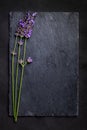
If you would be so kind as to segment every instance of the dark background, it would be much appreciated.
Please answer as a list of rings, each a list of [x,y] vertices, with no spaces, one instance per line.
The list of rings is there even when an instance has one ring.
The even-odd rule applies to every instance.
[[[16,0],[15,1],[9,0],[1,0],[0,3],[0,129],[3,130],[11,130],[9,129],[18,130],[20,129],[25,130],[54,130],[85,130],[87,129],[87,125],[86,121],[87,117],[87,85],[86,87],[87,81],[87,35],[87,11],[86,13],[87,4],[86,0],[81,0],[83,1],[77,0],[52,0],[54,1],[48,0],[23,0],[20,1]],[[80,30],[79,51],[79,116],[77,117],[24,117],[19,118],[17,124],[14,123],[12,118],[8,116],[8,81],[8,40],[9,36],[8,23],[8,15],[9,11],[13,11],[22,10],[20,11],[30,10],[43,11],[79,11],[80,26]]]

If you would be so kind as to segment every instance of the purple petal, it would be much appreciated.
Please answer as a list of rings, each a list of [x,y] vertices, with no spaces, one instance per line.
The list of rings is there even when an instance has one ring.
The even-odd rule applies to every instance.
[[[28,57],[27,61],[28,63],[32,63],[32,58],[30,57]]]
[[[34,17],[37,15],[37,12],[36,12],[31,15]]]
[[[31,20],[32,24],[34,24],[36,22],[33,20]]]
[[[19,23],[23,28],[25,25],[25,23],[21,22]]]

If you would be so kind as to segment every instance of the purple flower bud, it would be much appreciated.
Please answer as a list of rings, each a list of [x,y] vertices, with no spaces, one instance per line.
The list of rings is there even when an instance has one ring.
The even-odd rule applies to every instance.
[[[23,28],[25,25],[25,23],[20,23],[20,24]]]
[[[25,37],[28,38],[30,38],[32,33],[32,32],[31,28],[26,34],[25,32]]]
[[[37,12],[36,12],[31,15],[34,17],[37,15]]]
[[[31,21],[34,26],[35,21],[33,20],[31,20]]]
[[[26,39],[27,38],[30,38],[31,35],[29,34],[25,34]]]
[[[20,18],[19,23],[22,22],[22,18],[21,20]]]
[[[27,16],[29,17],[30,16],[30,12],[27,12]]]
[[[27,35],[27,38],[30,38],[31,36],[31,34],[29,32]]]
[[[18,63],[22,65],[23,62],[25,62],[21,59],[17,61],[19,62]]]
[[[18,43],[20,46],[23,45],[23,41],[21,39]]]
[[[31,34],[32,33],[32,29],[30,29],[28,33]]]
[[[33,58],[29,57],[28,56],[27,63],[32,63],[32,59]]]

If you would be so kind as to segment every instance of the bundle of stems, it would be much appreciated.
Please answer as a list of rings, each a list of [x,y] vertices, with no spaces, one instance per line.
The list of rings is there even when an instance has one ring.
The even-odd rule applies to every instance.
[[[32,63],[32,58],[30,57],[29,56],[26,60],[26,44],[27,40],[31,37],[33,27],[35,22],[35,18],[37,14],[36,12],[32,13],[33,12],[27,12],[26,16],[22,19],[19,22],[17,30],[15,34],[15,42],[13,50],[11,53],[12,55],[12,106],[14,121],[17,122],[19,110],[21,95],[22,85],[24,73],[24,69],[26,65]],[[19,66],[21,69],[21,74],[19,78],[19,75]],[[17,57],[17,62],[15,63],[15,57]],[[23,53],[23,56],[24,57],[21,57],[21,53]],[[23,46],[23,52],[22,51],[21,46]],[[15,69],[15,65],[16,63],[16,71]]]

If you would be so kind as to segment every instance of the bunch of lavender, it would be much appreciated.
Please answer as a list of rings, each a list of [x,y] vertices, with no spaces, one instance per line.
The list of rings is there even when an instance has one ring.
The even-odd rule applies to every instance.
[[[24,18],[19,20],[17,31],[15,33],[15,42],[13,50],[11,53],[12,55],[12,101],[13,115],[15,122],[17,121],[19,109],[21,94],[22,84],[24,72],[24,68],[26,64],[28,64],[32,63],[32,58],[30,57],[27,58],[29,59],[25,59],[26,53],[26,44],[27,38],[28,40],[31,36],[33,27],[35,22],[35,18],[37,14],[35,11],[34,13],[28,12]],[[19,87],[19,92],[18,89],[18,80],[19,64],[21,67],[21,73]],[[14,65],[14,60],[15,56],[17,56],[16,70],[15,72]],[[23,52],[23,57],[20,57],[21,52],[22,54],[21,50],[21,46],[23,46],[24,47]],[[17,49],[17,45],[18,47],[18,51],[16,54]],[[16,78],[14,75],[16,71]]]

